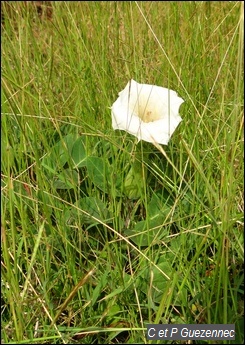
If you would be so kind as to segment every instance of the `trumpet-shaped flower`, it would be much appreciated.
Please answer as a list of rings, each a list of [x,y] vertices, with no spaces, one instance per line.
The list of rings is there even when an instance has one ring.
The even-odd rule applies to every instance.
[[[112,126],[114,130],[118,129],[126,131],[141,140],[153,143],[163,144],[167,145],[170,138],[173,133],[182,119],[179,115],[179,107],[184,101],[182,98],[178,97],[177,93],[169,89],[153,85],[137,83],[135,80],[130,80],[123,91],[121,91],[117,100],[112,104]]]

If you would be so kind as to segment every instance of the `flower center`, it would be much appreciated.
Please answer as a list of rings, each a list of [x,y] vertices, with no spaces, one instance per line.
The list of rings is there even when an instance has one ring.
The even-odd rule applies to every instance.
[[[142,121],[146,123],[155,121],[160,119],[160,117],[158,113],[157,115],[156,109],[149,108],[149,106],[144,106],[139,105],[138,108],[138,116]]]

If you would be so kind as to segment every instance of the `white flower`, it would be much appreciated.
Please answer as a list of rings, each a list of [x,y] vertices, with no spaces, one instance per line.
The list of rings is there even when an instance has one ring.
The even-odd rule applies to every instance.
[[[137,83],[135,80],[130,80],[126,86],[125,89],[119,92],[119,96],[112,106],[112,126],[114,130],[118,129],[126,131],[141,140],[153,143],[163,144],[167,145],[170,138],[180,122],[182,120],[178,113],[180,105],[185,101],[178,96],[176,92],[169,89],[153,85]]]

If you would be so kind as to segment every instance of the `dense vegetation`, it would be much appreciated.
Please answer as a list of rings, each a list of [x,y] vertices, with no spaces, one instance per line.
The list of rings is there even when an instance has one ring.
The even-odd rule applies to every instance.
[[[2,343],[76,343],[87,344],[146,343],[145,328],[147,323],[169,323],[236,324],[236,343],[243,343],[243,89],[243,2],[159,2],[93,1],[24,2],[6,1],[2,3],[2,85],[1,172],[2,200],[1,204],[2,226],[2,310]],[[155,84],[175,90],[186,102],[179,108],[182,121],[173,135],[168,146],[155,145],[140,141],[126,132],[113,130],[111,124],[111,106],[131,78],[141,83]]]

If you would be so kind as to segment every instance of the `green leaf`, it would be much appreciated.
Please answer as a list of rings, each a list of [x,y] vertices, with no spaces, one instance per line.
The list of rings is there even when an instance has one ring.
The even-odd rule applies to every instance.
[[[78,207],[87,213],[88,214],[82,213],[81,213],[83,220],[84,223],[93,224],[98,224],[102,222],[105,223],[109,223],[111,220],[111,216],[109,211],[105,203],[99,199],[94,197],[86,197],[78,200],[75,204]],[[76,212],[77,215],[77,211],[73,211]]]
[[[178,281],[181,281],[182,279],[181,273],[177,271],[172,265],[172,260],[167,252],[164,256],[162,256],[157,264],[157,267],[152,267],[150,266],[145,270],[142,276],[143,280],[140,285],[141,291],[147,295],[153,303],[159,304],[161,302],[164,295],[168,294],[170,287],[172,291],[171,292],[173,295],[171,299],[174,301],[174,306],[183,306],[183,301],[187,302],[187,290],[184,286],[180,292],[178,289]],[[160,268],[164,273],[172,279],[169,280],[156,268]]]
[[[80,168],[86,166],[86,160],[87,156],[86,152],[85,145],[83,137],[79,137],[75,142],[72,148],[71,155],[72,159],[74,163],[75,164],[73,168]]]
[[[108,281],[108,274],[111,273],[106,270],[103,275],[101,275],[96,286],[93,290],[92,297],[91,305],[94,306],[94,305],[103,292],[106,285],[107,285]]]
[[[71,157],[72,150],[75,140],[76,142],[77,136],[74,134],[69,134],[63,138],[53,146],[47,156],[44,157],[41,164],[44,167],[50,172],[53,174],[55,174],[64,167],[65,164],[70,161]]]
[[[165,221],[167,218],[167,216],[171,210],[171,208],[166,202],[162,197],[162,199],[155,194],[153,194],[152,198],[149,203],[147,207],[148,217],[146,220],[140,221],[135,225],[134,229],[130,229],[125,231],[125,235],[130,236],[130,239],[138,246],[151,246],[152,242],[156,243],[169,234],[169,229],[165,226]]]
[[[64,169],[61,173],[57,175],[57,179],[55,180],[54,181],[53,185],[55,189],[70,189],[75,188],[75,187],[78,183],[78,175],[77,171],[70,169]]]
[[[122,293],[124,289],[123,285],[122,287],[120,287],[116,289],[109,294],[104,297],[104,300],[107,300],[113,298],[113,297],[118,295]]]
[[[132,241],[138,246],[149,246],[153,243],[152,242],[156,243],[162,239],[162,238],[167,236],[169,233],[167,228],[164,228],[163,223],[164,219],[161,217],[156,217],[151,219],[138,222],[132,230],[125,230],[124,233],[127,237],[128,235]]]
[[[157,216],[162,217],[162,216],[167,217],[171,209],[171,205],[170,198],[169,194],[159,195],[158,195],[155,193],[154,193],[149,203],[147,208],[149,216],[152,218]]]
[[[109,170],[109,165],[107,161],[103,159],[98,157],[91,156],[87,158],[86,162],[88,173],[89,178],[90,178],[94,185],[100,189],[105,192],[108,192],[108,188],[109,180],[108,182]]]
[[[124,184],[124,192],[126,196],[130,199],[137,199],[142,195],[144,186],[143,182],[144,175],[142,169],[142,165],[137,161],[135,161],[132,165],[125,179]]]
[[[168,289],[169,282],[165,276],[155,267],[148,267],[144,272],[143,279],[142,283],[140,285],[141,291],[147,295],[149,296],[150,293],[151,298],[154,303],[160,303],[163,295],[166,291],[166,289]],[[161,262],[156,265],[168,276],[171,276],[172,268],[168,261],[166,260],[165,260]],[[151,286],[151,288],[149,291],[149,286]]]

